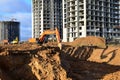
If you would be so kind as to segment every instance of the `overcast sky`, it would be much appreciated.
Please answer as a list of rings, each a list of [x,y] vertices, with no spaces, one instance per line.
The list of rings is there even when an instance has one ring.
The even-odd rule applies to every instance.
[[[10,20],[12,18],[16,18],[18,22],[19,20],[20,23],[20,39],[23,40],[28,40],[28,38],[32,37],[32,28],[31,13],[31,0],[1,0],[0,3],[0,20]]]

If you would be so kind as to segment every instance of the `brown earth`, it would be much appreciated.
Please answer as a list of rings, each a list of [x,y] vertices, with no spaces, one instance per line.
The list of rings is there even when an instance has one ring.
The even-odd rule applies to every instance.
[[[88,37],[83,37],[75,39],[73,42],[69,43],[71,45],[75,47],[78,46],[94,46],[102,48],[106,48],[106,43],[105,45],[106,42],[104,38],[96,36],[86,36]]]
[[[64,45],[61,51],[59,48],[58,48],[56,43],[54,43],[50,42],[52,43],[47,43],[42,45],[26,43],[20,44],[16,44],[0,45],[0,80],[120,80],[120,47],[118,46],[109,46],[105,48],[99,48],[87,46],[82,47],[80,46],[69,46],[64,43],[61,43]],[[72,41],[71,45],[74,45]]]

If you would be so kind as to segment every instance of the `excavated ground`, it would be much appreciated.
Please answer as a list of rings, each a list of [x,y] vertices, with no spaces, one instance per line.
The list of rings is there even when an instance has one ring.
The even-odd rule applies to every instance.
[[[24,43],[22,44],[16,44],[0,45],[0,80],[120,80],[120,47],[118,46],[108,46],[107,48],[103,49],[92,47],[75,47],[64,45],[62,50],[59,50],[56,43],[49,43],[41,45],[36,44]]]

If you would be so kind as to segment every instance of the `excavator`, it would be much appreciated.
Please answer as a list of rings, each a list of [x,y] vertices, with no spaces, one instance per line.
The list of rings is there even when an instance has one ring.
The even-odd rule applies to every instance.
[[[56,26],[55,30],[45,30],[41,35],[39,38],[30,38],[28,41],[28,42],[33,43],[40,43],[40,44],[44,42],[46,36],[49,35],[55,34],[56,36],[57,41],[58,45],[58,46],[60,49],[61,51],[62,47],[62,46],[60,38],[60,34],[58,28]]]
[[[17,37],[10,43],[14,44],[18,44],[19,42],[18,37]]]
[[[19,42],[18,37],[17,37],[12,41],[10,42],[6,39],[1,42],[4,44],[11,44],[9,43],[14,44],[18,44]]]

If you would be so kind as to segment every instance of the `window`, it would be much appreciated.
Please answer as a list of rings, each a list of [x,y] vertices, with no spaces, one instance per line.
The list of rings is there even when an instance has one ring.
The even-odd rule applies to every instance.
[[[81,36],[82,34],[80,31],[79,35]]]
[[[79,27],[79,30],[82,30],[82,27]]]
[[[70,34],[68,32],[67,37],[70,37]]]
[[[73,34],[72,32],[72,36],[73,38]]]

